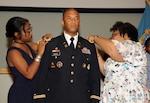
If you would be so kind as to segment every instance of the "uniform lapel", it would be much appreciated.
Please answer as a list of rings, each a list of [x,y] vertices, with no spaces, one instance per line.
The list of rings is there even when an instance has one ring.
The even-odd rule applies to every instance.
[[[61,51],[63,51],[69,54],[73,54],[72,53],[68,44],[64,36],[65,35],[62,35],[59,41],[59,43]]]
[[[73,54],[77,54],[80,50],[81,52],[82,43],[81,39],[82,38],[78,37],[77,45],[76,46],[75,53]]]
[[[74,54],[75,55],[79,53],[77,52],[80,52],[83,47],[83,43],[80,36],[79,35],[78,39],[76,47],[76,50],[75,48],[74,53],[71,51],[69,46],[64,36],[65,35],[61,35],[61,37],[59,41],[61,43],[59,43],[61,51],[63,51],[69,54]]]

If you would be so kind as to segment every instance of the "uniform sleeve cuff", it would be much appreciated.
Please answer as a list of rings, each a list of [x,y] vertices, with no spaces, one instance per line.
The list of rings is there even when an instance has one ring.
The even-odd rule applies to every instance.
[[[35,99],[46,98],[46,94],[34,94],[33,99]]]

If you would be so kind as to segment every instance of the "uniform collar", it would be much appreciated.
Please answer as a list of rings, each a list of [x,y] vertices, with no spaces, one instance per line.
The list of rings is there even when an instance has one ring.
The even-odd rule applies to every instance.
[[[71,42],[70,39],[71,37],[73,37],[68,34],[64,32],[64,36],[69,46]],[[78,34],[79,36],[78,32],[77,35],[73,36],[74,40],[73,42],[75,46],[76,47],[78,39]]]

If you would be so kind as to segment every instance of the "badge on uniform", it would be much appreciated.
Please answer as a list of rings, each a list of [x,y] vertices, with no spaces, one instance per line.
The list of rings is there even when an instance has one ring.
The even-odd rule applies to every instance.
[[[84,62],[82,65],[82,68],[86,68],[86,64]]]
[[[54,63],[55,62],[51,62],[51,68],[54,68],[52,69],[56,68],[56,67]]]
[[[90,70],[90,64],[83,63],[82,66],[82,68],[84,68],[88,70]]]
[[[78,43],[77,47],[80,48],[81,46],[81,42],[78,42]]]
[[[87,67],[88,70],[90,70],[90,64],[88,64]]]
[[[84,47],[81,49],[82,53],[87,54],[91,54],[90,49],[86,48],[88,47]]]
[[[68,46],[67,42],[63,42],[64,47],[67,48]]]
[[[63,64],[61,61],[58,61],[56,64],[57,67],[60,68],[64,65]]]
[[[57,46],[53,51],[52,49],[52,56],[56,58],[61,55],[61,53],[59,49],[58,48]]]

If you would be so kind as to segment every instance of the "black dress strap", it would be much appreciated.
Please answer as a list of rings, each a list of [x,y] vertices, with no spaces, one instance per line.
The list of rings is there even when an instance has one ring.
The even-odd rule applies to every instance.
[[[8,48],[7,53],[7,55],[10,50],[14,50],[15,49],[19,51],[27,62],[28,62],[29,57],[30,58],[32,58],[28,55],[28,59],[27,56],[26,57],[27,53],[21,49],[17,47],[13,46],[12,46]],[[26,44],[30,50],[31,53],[33,58],[35,58],[36,55],[32,48],[27,44]],[[6,57],[6,59],[7,59],[7,58]]]

